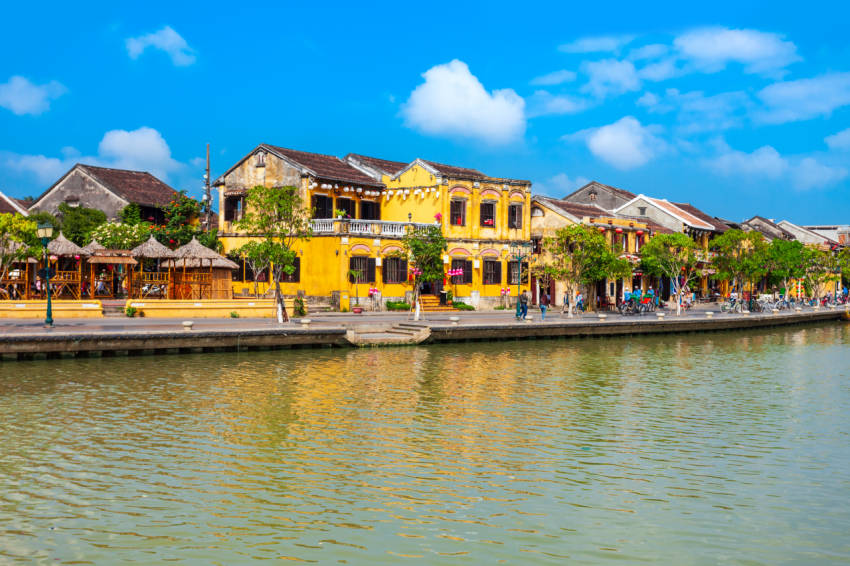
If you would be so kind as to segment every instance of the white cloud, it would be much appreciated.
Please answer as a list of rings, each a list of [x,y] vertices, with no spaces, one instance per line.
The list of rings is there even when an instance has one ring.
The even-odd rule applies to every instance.
[[[126,39],[125,43],[130,58],[136,60],[149,46],[167,53],[175,66],[188,66],[193,64],[196,60],[194,52],[188,45],[184,38],[169,26],[165,26],[164,28],[154,33]]]
[[[685,72],[676,66],[677,59],[674,57],[669,57],[657,62],[646,65],[638,71],[638,76],[642,79],[655,82],[658,82],[681,75]]]
[[[756,94],[763,101],[765,108],[756,114],[756,119],[761,122],[771,124],[780,124],[800,120],[812,119],[821,116],[830,116],[835,109],[850,104],[850,71],[824,74],[813,78],[777,83],[767,86]]]
[[[620,48],[629,43],[634,39],[632,36],[604,36],[602,37],[593,37],[580,39],[568,44],[559,46],[559,51],[569,53],[616,52],[618,52]]]
[[[672,109],[667,105],[663,105],[661,102],[661,97],[651,92],[647,91],[636,101],[637,105],[647,108],[649,112],[660,113],[664,113]]]
[[[533,85],[558,85],[567,82],[571,82],[575,80],[577,76],[575,72],[564,70],[560,70],[536,78],[529,82]]]
[[[850,149],[850,128],[849,128],[823,139],[830,149],[836,150],[841,149]]]
[[[535,117],[545,115],[554,115],[573,114],[584,111],[593,104],[587,99],[563,95],[553,95],[545,90],[535,91],[535,92],[527,101],[528,106],[527,117]]]
[[[106,133],[100,143],[97,156],[82,156],[79,151],[71,147],[66,147],[61,150],[62,158],[40,155],[21,155],[3,151],[2,160],[12,170],[34,177],[42,186],[52,184],[77,163],[149,172],[165,182],[169,182],[169,173],[179,172],[185,165],[171,158],[171,150],[158,131],[147,127],[143,127],[133,131],[115,130]]]
[[[55,80],[43,85],[38,85],[21,76],[12,76],[7,83],[0,84],[0,106],[9,110],[18,115],[30,114],[37,117],[50,109],[50,102],[68,92],[64,86]]]
[[[749,29],[705,28],[684,34],[674,39],[674,44],[683,59],[688,60],[698,71],[712,73],[725,69],[728,63],[735,62],[743,64],[745,73],[779,77],[786,73],[784,67],[803,59],[796,53],[796,46],[792,42],[784,40],[782,35]]]
[[[778,178],[786,172],[788,168],[787,160],[782,157],[777,150],[770,146],[763,146],[750,153],[734,150],[727,147],[727,151],[715,159],[706,161],[706,164],[717,172],[727,176],[733,175],[764,176],[774,179]]]
[[[639,48],[633,49],[629,52],[628,59],[634,61],[646,59],[655,59],[667,54],[669,50],[668,46],[661,44],[651,44]]]
[[[646,93],[636,101],[637,105],[646,107],[649,112],[663,114],[678,109],[677,121],[681,130],[688,133],[692,133],[716,130],[721,130],[743,126],[747,111],[752,107],[752,103],[748,95],[741,91],[722,93],[708,97],[701,91],[682,93],[677,89],[667,89],[663,98],[650,92]]]
[[[618,95],[626,92],[640,90],[641,83],[634,66],[630,61],[619,61],[615,59],[605,59],[598,61],[584,61],[581,65],[581,70],[588,75],[590,81],[581,88],[582,92],[588,92],[600,98],[610,95]]]
[[[402,104],[400,114],[404,119],[405,126],[430,135],[476,138],[492,144],[508,143],[522,138],[526,130],[525,101],[512,89],[494,90],[490,94],[475,76],[471,74],[467,65],[458,59],[446,64],[438,65],[423,73],[425,81],[412,92],[406,103]]]
[[[660,139],[654,135],[656,128],[649,126],[643,126],[635,117],[627,116],[612,124],[598,128],[584,130],[571,135],[563,136],[562,139],[583,140],[591,152],[597,157],[622,170],[627,170],[642,166],[666,148],[666,144]]]
[[[553,196],[564,196],[571,193],[580,188],[588,184],[590,180],[581,176],[572,179],[564,173],[560,173],[541,183],[534,183],[535,192],[546,195]]]
[[[798,166],[795,167],[793,171],[794,184],[796,188],[805,190],[832,185],[842,180],[847,176],[848,172],[844,167],[832,167],[820,164],[814,158],[808,157],[801,160]]]
[[[706,166],[718,173],[727,176],[741,176],[753,178],[765,177],[774,180],[788,179],[796,189],[805,190],[824,187],[835,184],[847,177],[848,172],[845,168],[828,166],[818,162],[815,158],[807,157],[801,159],[784,157],[774,148],[768,145],[761,147],[750,153],[732,149],[723,140],[714,142],[720,153],[718,157],[702,161]]]

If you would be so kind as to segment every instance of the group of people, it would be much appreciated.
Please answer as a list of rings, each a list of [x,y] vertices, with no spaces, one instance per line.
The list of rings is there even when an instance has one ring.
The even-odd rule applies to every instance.
[[[528,312],[528,307],[530,298],[526,290],[523,290],[519,298],[519,308],[517,312],[517,320],[525,320]],[[551,297],[549,293],[541,292],[539,299],[539,305],[541,312],[541,320],[545,321],[546,312],[551,305]],[[565,290],[564,295],[563,307],[561,313],[564,314],[570,307],[570,300],[569,293]],[[576,308],[584,312],[583,296],[580,291],[576,297]]]

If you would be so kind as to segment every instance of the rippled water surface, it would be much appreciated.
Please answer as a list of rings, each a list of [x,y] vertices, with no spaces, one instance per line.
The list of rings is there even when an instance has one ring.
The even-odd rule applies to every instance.
[[[850,353],[850,324],[757,332],[596,340],[477,343],[393,349],[336,349],[9,363],[0,364],[0,563],[97,564],[185,562],[191,564],[256,564],[258,559],[360,564],[601,564],[605,563],[726,564],[821,564],[850,562]]]

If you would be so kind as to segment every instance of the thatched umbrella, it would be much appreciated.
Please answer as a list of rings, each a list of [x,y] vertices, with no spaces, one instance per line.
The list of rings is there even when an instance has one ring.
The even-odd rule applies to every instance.
[[[200,269],[206,265],[209,269],[210,278],[212,275],[213,262],[223,260],[230,261],[212,250],[199,243],[194,236],[191,242],[175,250],[176,260],[172,263],[181,267],[183,271],[183,279],[185,282],[186,267],[194,267]],[[196,266],[186,265],[193,260],[198,264]],[[203,291],[199,287],[199,298],[203,296]],[[200,281],[198,285],[203,285]]]
[[[84,256],[91,255],[68,239],[60,232],[59,236],[48,244],[48,250],[51,254],[59,257],[78,256]]]
[[[59,257],[71,257],[79,260],[81,256],[88,256],[90,254],[66,238],[60,231],[59,236],[48,244],[48,252],[53,255]],[[78,261],[76,277],[72,276],[69,271],[60,272],[57,268],[56,282],[59,284],[59,294],[65,290],[69,291],[73,297],[80,300],[82,292],[82,261]],[[46,267],[49,267],[49,259]]]
[[[176,257],[174,252],[160,243],[151,235],[148,241],[135,248],[131,251],[131,256],[139,261],[143,273],[143,259],[173,259]],[[152,284],[150,288],[161,288],[162,285],[170,286],[170,276],[167,280],[157,281]],[[143,286],[142,281],[139,281],[140,298],[142,298],[141,293]],[[131,282],[136,279],[134,274],[131,278]],[[131,296],[132,294],[132,282],[131,284]]]
[[[87,254],[91,255],[97,250],[107,249],[102,245],[94,238],[91,243],[86,246],[82,248]]]
[[[132,257],[139,259],[172,259],[176,257],[175,252],[160,243],[151,235],[148,241],[133,249],[131,252]]]
[[[184,267],[192,269],[193,268],[201,268],[202,260],[196,259],[180,259],[176,260],[170,260],[164,263],[163,265],[170,268],[179,268]],[[220,256],[213,260],[211,267],[215,269],[239,269],[239,265],[236,263],[224,257]]]

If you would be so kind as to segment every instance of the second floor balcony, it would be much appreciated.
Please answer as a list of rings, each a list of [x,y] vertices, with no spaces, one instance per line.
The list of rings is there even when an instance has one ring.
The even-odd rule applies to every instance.
[[[402,238],[406,233],[426,230],[436,224],[372,220],[346,219],[316,219],[311,221],[313,233],[317,235],[324,234],[369,235]]]

